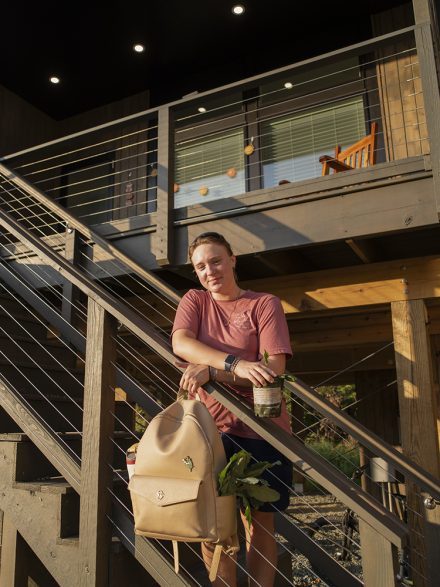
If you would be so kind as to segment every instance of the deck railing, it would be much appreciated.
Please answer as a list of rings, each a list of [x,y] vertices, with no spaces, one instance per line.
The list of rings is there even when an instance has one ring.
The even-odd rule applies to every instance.
[[[324,155],[334,156],[336,145],[346,148],[369,134],[373,123],[377,123],[378,131],[374,147],[376,164],[429,154],[430,146],[414,31],[414,26],[218,89],[190,96],[178,101],[65,137],[4,157],[4,161],[18,173],[89,225],[111,225],[127,231],[143,229],[147,233],[157,232],[154,252],[160,264],[169,262],[168,238],[173,224],[198,220],[209,215],[233,215],[256,203],[269,203],[287,197],[286,183],[305,186],[321,176],[322,168],[319,158]],[[313,187],[314,191],[330,189],[332,178],[325,178]]]
[[[144,409],[137,417],[146,424],[149,418],[175,397],[180,376],[167,339],[178,295],[101,238],[63,208],[46,197],[37,189],[2,166],[1,173],[8,186],[1,198],[0,223],[2,227],[1,248],[10,252],[10,260],[2,262],[2,278],[29,301],[37,303],[45,318],[54,324],[64,339],[75,345],[82,356],[85,350],[85,381],[82,426],[74,428],[82,437],[82,456],[67,454],[63,447],[64,437],[56,434],[46,425],[44,405],[38,420],[29,412],[23,424],[35,443],[83,497],[81,515],[83,528],[95,527],[96,534],[83,531],[87,536],[80,550],[84,566],[98,575],[105,573],[98,559],[109,536],[105,532],[106,515],[119,527],[106,505],[109,492],[121,507],[127,508],[127,501],[114,489],[113,475],[124,477],[111,455],[116,440],[112,437],[112,426],[115,421],[114,390],[119,387],[127,395],[126,404],[133,411],[135,403]],[[394,499],[391,489],[385,489],[391,499],[382,501],[384,487],[373,480],[371,472],[364,471],[370,482],[379,489],[377,499],[339,472],[332,464],[310,450],[300,439],[258,419],[225,388],[217,385],[207,387],[212,394],[276,447],[315,484],[318,491],[328,490],[360,518],[361,542],[370,545],[361,551],[368,585],[375,585],[378,554],[392,576],[398,549],[407,548],[408,530],[406,518],[388,506]],[[316,393],[298,380],[288,388],[292,395],[334,422],[344,433],[352,437],[374,457],[379,457],[395,471],[389,483],[400,484],[403,479],[417,483],[417,509],[407,503],[409,517],[421,516],[425,491],[435,499],[440,500],[440,486],[438,481],[341,412],[320,399]],[[26,408],[25,403],[11,399],[21,392],[14,388],[14,380],[3,384],[4,405],[12,417],[21,418]],[[283,536],[298,541],[292,519],[280,513],[279,519]],[[322,576],[332,571],[332,562],[309,547]],[[340,571],[339,585],[357,584],[354,577]],[[410,571],[424,580],[424,565],[416,566],[413,561]],[[129,426],[125,429],[135,440],[140,433]],[[104,512],[99,525],[92,521],[97,511]],[[43,295],[50,302],[45,309],[42,303],[35,300]],[[58,227],[67,224],[73,228],[61,234]],[[416,561],[417,555],[411,542],[408,548]],[[54,276],[63,276],[63,287]],[[87,351],[83,340],[87,330]],[[292,487],[292,496],[299,497]],[[23,197],[28,204],[23,209]]]

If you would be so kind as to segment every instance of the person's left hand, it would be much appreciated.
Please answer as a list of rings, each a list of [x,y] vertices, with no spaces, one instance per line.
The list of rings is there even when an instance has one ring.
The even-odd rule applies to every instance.
[[[193,394],[197,392],[199,387],[203,385],[209,381],[209,371],[208,366],[189,363],[175,362],[176,366],[183,368],[186,367],[185,371],[180,381],[180,388]]]

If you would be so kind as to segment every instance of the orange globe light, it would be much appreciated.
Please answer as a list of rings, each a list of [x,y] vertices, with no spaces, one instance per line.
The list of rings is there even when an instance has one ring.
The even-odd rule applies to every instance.
[[[252,144],[248,144],[244,149],[244,151],[245,155],[249,156],[253,154],[255,150],[254,146]]]
[[[228,169],[227,172],[228,177],[232,178],[236,177],[237,173],[237,170],[233,167],[232,167]]]
[[[206,196],[208,194],[209,190],[209,188],[205,186],[203,186],[199,188],[199,192],[201,196]]]

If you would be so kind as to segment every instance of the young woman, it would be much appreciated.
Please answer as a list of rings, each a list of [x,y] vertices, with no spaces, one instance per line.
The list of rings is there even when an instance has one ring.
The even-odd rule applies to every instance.
[[[274,581],[277,561],[277,550],[274,535],[274,510],[284,510],[288,506],[292,467],[290,462],[200,387],[212,379],[226,384],[246,402],[252,404],[252,385],[263,385],[285,371],[286,356],[291,356],[288,328],[280,301],[273,295],[242,290],[237,282],[235,270],[236,260],[229,244],[221,234],[211,232],[199,235],[189,247],[189,257],[204,291],[193,289],[186,293],[179,304],[173,328],[172,341],[174,353],[185,361],[185,370],[179,385],[193,397],[196,391],[211,413],[222,436],[227,458],[242,448],[246,449],[258,460],[274,461],[280,460],[282,464],[268,471],[266,478],[272,487],[281,493],[281,499],[273,505],[267,504],[252,513],[252,524],[250,528],[242,515],[246,536],[248,573],[256,579],[249,584],[272,587]],[[236,586],[236,563],[223,554],[215,585]],[[282,415],[274,421],[290,432],[288,413],[284,405]],[[209,569],[213,551],[208,544],[202,544],[202,554]],[[269,354],[268,365],[261,361],[265,350]]]

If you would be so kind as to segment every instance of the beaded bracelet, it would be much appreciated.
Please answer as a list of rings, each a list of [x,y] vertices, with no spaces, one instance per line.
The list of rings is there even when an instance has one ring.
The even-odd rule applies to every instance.
[[[240,357],[236,357],[233,362],[230,369],[231,372],[234,373],[237,366],[241,359]]]

